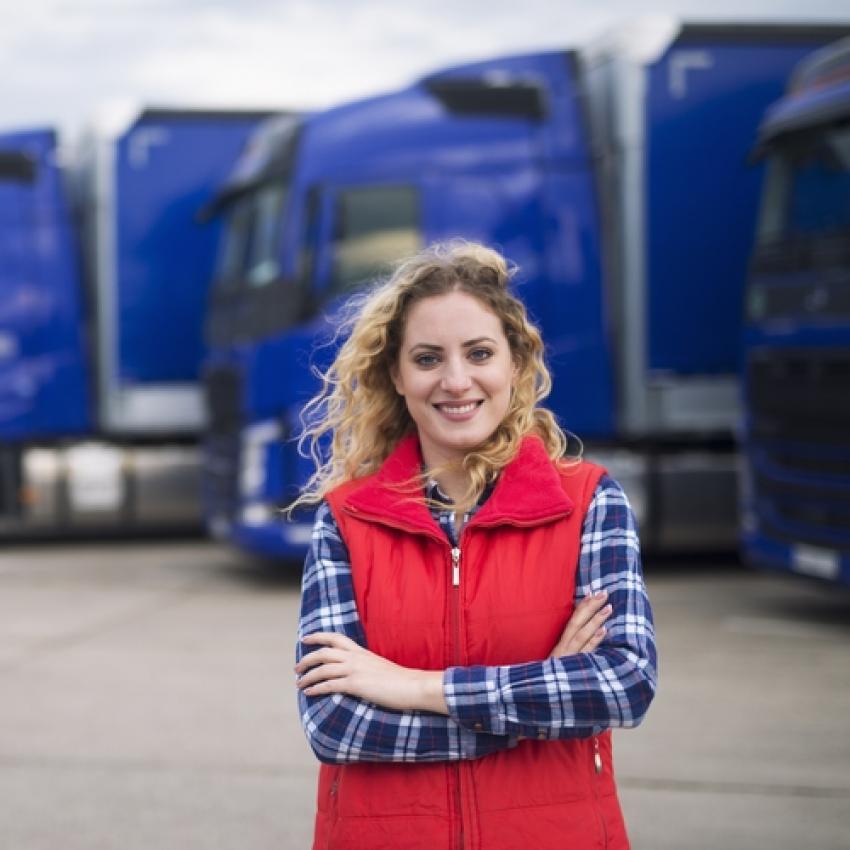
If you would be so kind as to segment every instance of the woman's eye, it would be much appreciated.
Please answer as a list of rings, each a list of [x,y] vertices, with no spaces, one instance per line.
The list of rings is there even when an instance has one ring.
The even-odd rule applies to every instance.
[[[493,352],[489,349],[483,348],[478,348],[471,351],[469,356],[473,360],[478,361],[482,361],[488,359],[492,356]]]
[[[421,367],[429,367],[435,365],[438,361],[436,355],[432,354],[421,354],[416,357],[414,362]]]

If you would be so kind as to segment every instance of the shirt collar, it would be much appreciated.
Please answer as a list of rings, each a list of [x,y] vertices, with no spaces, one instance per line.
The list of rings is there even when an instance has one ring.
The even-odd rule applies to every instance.
[[[426,480],[425,491],[426,499],[430,502],[438,502],[450,506],[454,504],[452,500],[442,491],[437,481],[429,476]],[[495,481],[485,487],[475,505],[467,513],[472,514],[486,502],[495,487]]]

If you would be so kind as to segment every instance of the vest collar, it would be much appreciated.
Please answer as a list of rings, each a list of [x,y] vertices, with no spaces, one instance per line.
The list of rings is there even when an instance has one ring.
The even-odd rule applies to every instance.
[[[563,489],[558,471],[549,459],[542,440],[533,434],[523,439],[516,456],[502,471],[489,498],[470,521],[469,527],[503,525],[530,526],[542,524],[567,516],[573,511],[574,505]],[[443,538],[423,500],[420,476],[422,460],[417,434],[409,434],[401,440],[376,474],[365,479],[362,486],[354,488],[344,500],[344,506],[351,514],[364,514],[372,520],[389,526],[409,528]]]

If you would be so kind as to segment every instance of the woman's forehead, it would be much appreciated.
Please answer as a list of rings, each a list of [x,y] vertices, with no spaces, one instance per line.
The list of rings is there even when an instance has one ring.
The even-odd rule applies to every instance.
[[[489,307],[476,297],[462,291],[454,291],[449,293],[428,297],[416,302],[409,310],[405,324],[405,341],[416,343],[414,339],[424,335],[436,335],[447,338],[462,338],[473,339],[483,335],[495,337],[497,341],[505,339],[501,320]]]

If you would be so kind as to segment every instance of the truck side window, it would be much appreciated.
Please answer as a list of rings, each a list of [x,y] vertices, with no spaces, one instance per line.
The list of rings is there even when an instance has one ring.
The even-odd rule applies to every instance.
[[[252,237],[246,278],[251,287],[262,287],[278,279],[280,275],[280,266],[278,253],[282,213],[286,195],[285,183],[265,185],[254,197],[254,215],[252,225]]]
[[[237,289],[244,275],[252,237],[253,209],[251,196],[247,195],[239,199],[230,212],[223,231],[216,271],[216,279],[218,287],[225,290]]]
[[[421,235],[419,223],[419,202],[417,189],[407,186],[374,186],[339,191],[334,236],[332,275],[330,289],[333,294],[344,292],[386,273],[393,264],[403,257],[416,251],[421,247]]]

